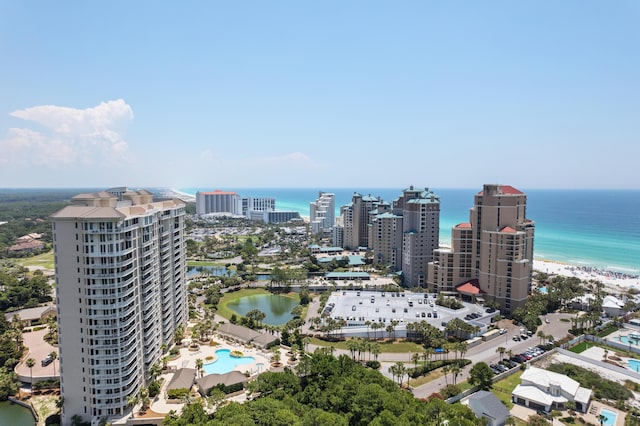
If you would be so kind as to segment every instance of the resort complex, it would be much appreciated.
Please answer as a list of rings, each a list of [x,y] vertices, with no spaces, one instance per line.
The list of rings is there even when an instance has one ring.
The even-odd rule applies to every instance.
[[[440,196],[428,189],[405,188],[391,204],[376,196],[355,194],[334,218],[334,193],[321,192],[310,204],[311,217],[303,223],[297,214],[276,211],[274,197],[244,198],[235,193],[199,193],[208,209],[220,210],[199,215],[197,208],[166,192],[159,200],[148,190],[121,187],[74,195],[66,207],[51,214],[55,303],[45,303],[4,313],[5,322],[23,333],[28,352],[15,364],[16,377],[24,384],[16,400],[28,400],[59,386],[60,425],[173,425],[182,414],[188,418],[201,408],[201,419],[225,418],[227,424],[236,424],[235,410],[253,410],[253,403],[278,407],[272,398],[285,386],[288,392],[311,392],[322,402],[321,392],[338,392],[320,369],[336,361],[345,375],[363,367],[360,380],[392,380],[398,404],[408,393],[427,402],[409,411],[421,412],[436,399],[463,406],[457,414],[449,412],[444,420],[485,418],[488,424],[500,426],[518,418],[524,421],[548,420],[622,426],[640,410],[636,388],[640,388],[640,319],[632,317],[640,304],[640,296],[633,291],[622,292],[593,279],[591,272],[533,260],[534,223],[526,216],[526,194],[508,185],[485,185],[475,196],[468,221],[452,226],[451,248],[439,245]],[[364,398],[367,392],[353,388],[353,399]],[[323,405],[323,416],[336,412],[337,407]],[[242,215],[221,211],[242,208]],[[311,414],[297,413],[312,424]]]

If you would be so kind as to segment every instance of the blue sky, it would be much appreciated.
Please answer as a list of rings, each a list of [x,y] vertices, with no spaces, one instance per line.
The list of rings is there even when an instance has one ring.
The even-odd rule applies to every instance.
[[[0,1],[0,187],[158,186],[227,188],[258,187],[395,187],[417,186],[477,188],[484,183],[503,183],[525,188],[640,188],[640,179],[635,176],[640,155],[640,2],[633,1],[311,1],[167,2],[135,1]]]

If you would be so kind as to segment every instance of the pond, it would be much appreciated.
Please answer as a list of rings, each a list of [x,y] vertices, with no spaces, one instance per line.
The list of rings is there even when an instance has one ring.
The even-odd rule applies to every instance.
[[[244,316],[253,309],[257,309],[263,312],[266,316],[262,323],[275,326],[283,325],[293,318],[291,311],[295,306],[299,304],[296,299],[278,295],[268,294],[261,294],[259,295],[245,296],[229,303],[228,307],[239,315]]]
[[[227,268],[223,266],[187,266],[187,278],[191,279],[202,275],[217,276],[227,276]],[[233,276],[237,273],[234,271],[230,271],[230,276]]]
[[[36,425],[36,422],[30,410],[26,408],[8,401],[2,401],[0,404],[0,425]]]

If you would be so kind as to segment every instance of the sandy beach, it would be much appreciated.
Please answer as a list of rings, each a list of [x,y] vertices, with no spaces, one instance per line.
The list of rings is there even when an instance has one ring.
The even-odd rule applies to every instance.
[[[591,267],[571,265],[547,260],[534,259],[533,266],[534,270],[547,273],[570,277],[576,277],[583,281],[590,280],[600,281],[613,291],[624,291],[630,287],[634,287],[640,290],[640,278],[636,276],[632,276],[611,271],[603,270]]]

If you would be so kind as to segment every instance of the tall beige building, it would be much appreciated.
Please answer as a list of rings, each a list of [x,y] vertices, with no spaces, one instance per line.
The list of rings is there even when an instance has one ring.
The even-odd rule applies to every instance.
[[[359,247],[369,247],[369,226],[374,216],[371,212],[375,212],[379,205],[385,203],[378,197],[374,197],[370,195],[364,196],[354,192],[351,203],[341,207],[341,219],[343,226],[343,247],[347,249],[356,249]]]
[[[470,222],[457,225],[452,229],[452,247],[448,249],[439,249],[434,251],[434,260],[429,266],[427,281],[428,287],[433,291],[455,294],[495,302],[506,315],[510,315],[517,307],[522,307],[530,293],[533,258],[534,238],[534,223],[526,217],[526,195],[511,185],[484,185],[483,191],[476,194],[474,206],[470,211]]]
[[[161,347],[172,343],[177,327],[186,326],[188,315],[186,283],[185,206],[180,200],[154,202],[150,192],[116,189],[74,196],[71,204],[52,215],[57,291],[61,385],[63,399],[62,424],[69,425],[74,414],[86,421],[96,421],[104,417],[121,418],[131,411],[126,400],[136,394],[147,384],[149,368],[161,359]]]

